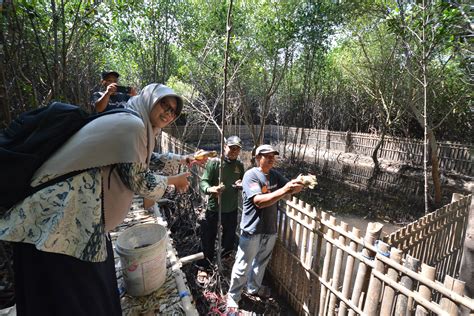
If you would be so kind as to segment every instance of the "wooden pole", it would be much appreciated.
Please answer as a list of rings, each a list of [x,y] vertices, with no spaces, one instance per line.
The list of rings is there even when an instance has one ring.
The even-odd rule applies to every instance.
[[[395,290],[391,287],[386,284],[384,290],[380,312],[381,315],[391,315],[394,307],[395,295]],[[391,259],[398,263],[401,263],[402,255],[402,251],[396,248],[391,248],[390,255],[390,259]],[[398,271],[392,267],[389,267],[387,273],[387,277],[396,282],[398,281]]]
[[[335,260],[334,265],[333,276],[332,280],[333,280],[332,284],[333,288],[337,290],[339,287],[340,272],[342,267],[343,251],[341,248],[337,248]],[[334,315],[335,313],[336,295],[330,294],[330,300],[328,310],[328,315]],[[340,245],[345,245],[346,243],[344,235],[340,234],[338,241]],[[348,224],[342,221],[340,225],[342,230],[347,231],[348,229]]]
[[[395,311],[395,315],[405,315],[408,311],[409,306],[408,305],[408,297],[402,294],[398,294],[397,301]],[[413,271],[418,271],[419,264],[419,260],[409,255],[408,254],[403,265],[403,266]],[[409,290],[412,290],[413,286],[413,280],[405,275],[401,277],[400,284]]]
[[[364,263],[360,261],[354,285],[351,301],[354,304],[360,307],[359,303],[362,298],[361,296],[364,291],[367,287],[367,280],[370,274],[370,268]],[[365,244],[374,245],[376,240],[379,239],[383,224],[380,223],[370,222],[367,227],[366,236],[365,234],[364,241]],[[366,248],[363,248],[362,251],[363,256],[367,258],[374,258],[375,253]],[[353,315],[356,313],[352,310],[350,310],[348,315]]]
[[[444,282],[445,287],[452,290],[456,293],[462,295],[464,294],[465,284],[465,282],[458,280],[455,279],[448,275],[447,275]],[[451,315],[458,315],[460,311],[458,309],[457,305],[446,297],[443,297],[440,302],[441,308],[442,310],[446,311]]]
[[[379,311],[379,303],[382,290],[382,281],[376,277],[372,274],[370,277],[370,281],[368,287],[366,301],[364,307],[364,313],[370,316],[374,316],[378,315]],[[378,251],[381,255],[385,255],[389,256],[390,246],[382,241],[378,241],[377,245]],[[382,263],[376,256],[375,261],[375,270],[381,272],[379,273],[384,273],[385,269],[383,261]]]
[[[332,247],[333,247],[331,243],[327,241],[325,247],[326,245],[325,257],[323,267],[323,271],[321,275],[322,280],[328,282],[328,277],[330,266],[332,251]],[[326,307],[326,300],[327,290],[328,290],[325,286],[321,286],[321,291],[319,311],[319,315],[324,315],[325,305]],[[333,239],[334,233],[332,229],[328,227],[326,234],[328,239]],[[329,220],[331,225],[336,225],[336,219],[331,215]]]
[[[349,255],[347,259],[343,283],[342,294],[345,298],[348,298],[351,285],[352,276],[354,267],[355,258]],[[339,307],[338,316],[346,315],[347,307],[345,303],[342,300]],[[354,227],[352,230],[353,235],[356,239],[360,239],[360,230]],[[351,240],[349,246],[350,249],[355,252],[357,249],[357,243]]]
[[[436,273],[436,268],[430,266],[426,264],[422,264],[421,269],[421,275],[426,278],[432,281],[436,280],[435,279]],[[420,296],[429,301],[431,301],[432,293],[432,289],[424,284],[420,283],[418,293],[419,291]],[[425,316],[429,314],[427,309],[421,305],[417,305],[415,315],[418,316]]]
[[[225,119],[227,103],[227,81],[228,61],[230,41],[230,36],[232,28],[231,21],[231,14],[232,10],[233,0],[230,0],[228,8],[227,16],[226,29],[226,42],[224,56],[224,65],[223,69],[224,75],[223,98],[222,108],[221,113],[221,138],[220,147],[221,151],[218,184],[222,182],[223,167],[224,157],[224,145],[225,139],[224,135],[225,131]],[[216,253],[217,257],[217,264],[219,272],[222,272],[223,269],[221,259],[221,255],[222,235],[221,230],[222,204],[221,197],[219,194],[218,199],[218,203],[217,240],[218,244]]]

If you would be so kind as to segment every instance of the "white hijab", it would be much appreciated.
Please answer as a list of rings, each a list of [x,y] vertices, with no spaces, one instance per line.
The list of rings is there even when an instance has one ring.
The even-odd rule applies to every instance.
[[[150,114],[157,102],[161,99],[168,96],[173,96],[177,99],[176,118],[179,116],[182,110],[183,106],[182,98],[175,93],[172,89],[164,85],[155,83],[148,85],[142,90],[138,96],[130,98],[127,105],[127,108],[133,110],[139,114],[143,121],[146,127],[148,141],[147,145],[148,151],[147,161],[148,163],[155,145],[156,136],[159,134],[159,130],[154,131],[150,119]]]
[[[117,113],[100,117],[87,124],[75,134],[37,170],[33,177],[32,186],[42,183],[47,176],[58,176],[78,170],[84,170],[95,167],[102,167],[119,163],[145,162],[148,164],[155,145],[155,134],[150,119],[150,114],[157,101],[166,96],[174,96],[177,100],[176,114],[179,115],[183,106],[183,100],[170,88],[160,84],[150,84],[143,89],[139,95],[131,98],[126,106],[137,113],[140,117],[127,113]]]
[[[58,176],[78,170],[83,170],[100,166],[102,178],[109,178],[108,185],[103,185],[103,203],[105,230],[109,231],[121,223],[130,209],[134,193],[120,179],[117,169],[113,170],[110,166],[119,163],[148,163],[154,148],[156,135],[153,131],[153,127],[150,120],[150,114],[157,101],[166,96],[175,96],[177,100],[176,114],[180,114],[183,104],[181,98],[175,94],[173,90],[163,85],[157,84],[152,84],[145,87],[138,96],[129,99],[128,107],[136,112],[139,117],[129,113],[119,113],[107,115],[96,119],[82,128],[74,135],[47,161],[38,169],[33,178],[32,185],[34,186],[43,182],[51,176]]]

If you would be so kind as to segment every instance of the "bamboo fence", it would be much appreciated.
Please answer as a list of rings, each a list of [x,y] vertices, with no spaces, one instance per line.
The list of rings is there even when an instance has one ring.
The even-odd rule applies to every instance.
[[[423,263],[420,270],[420,260],[408,255],[380,240],[382,224],[369,223],[366,234],[362,239],[359,228],[349,228],[345,222],[337,223],[336,218],[316,209],[300,200],[294,199],[285,203],[285,211],[279,214],[279,240],[274,249],[272,260],[269,266],[273,279],[280,294],[286,298],[299,315],[403,315],[407,314],[426,315],[430,314],[455,315],[461,310],[474,312],[474,301],[463,294],[464,283],[448,275],[444,275],[444,283],[435,280],[437,268]]]
[[[425,219],[423,223],[434,223],[420,235],[416,229],[420,224],[411,224],[400,231],[394,240],[404,241],[414,235],[414,239],[410,239],[416,246],[407,248],[416,250],[412,255],[390,245],[380,236],[383,224],[370,222],[363,237],[360,228],[350,228],[347,223],[338,222],[336,218],[296,198],[282,203],[283,209],[278,216],[278,240],[275,246],[269,268],[274,284],[280,295],[284,296],[299,315],[432,315],[454,315],[474,312],[474,301],[464,295],[464,283],[448,274],[456,275],[460,257],[459,245],[462,241],[466,231],[466,223],[471,196],[462,198],[458,196],[453,203],[426,216],[436,219],[429,221]],[[161,150],[182,153],[193,152],[195,148],[179,141],[164,133],[161,139]],[[413,255],[429,254],[427,258],[441,258],[437,264],[427,264]],[[425,242],[414,243],[423,235]],[[442,252],[435,249],[441,244]]]
[[[426,264],[436,267],[436,279],[440,280],[446,275],[456,275],[458,274],[469,215],[469,206],[471,202],[472,196],[463,197],[462,195],[454,194],[452,203],[424,216],[387,236],[383,240],[392,246],[399,249],[405,254],[409,254]]]
[[[379,134],[340,132],[325,130],[267,125],[264,130],[264,140],[271,143],[280,142],[291,145],[294,151],[301,153],[305,152],[303,148],[311,148],[319,150],[329,150],[355,154],[365,156],[371,156],[374,148],[379,139]],[[384,143],[378,154],[378,158],[390,161],[406,163],[411,166],[423,166],[423,140],[386,136]],[[453,172],[470,176],[474,175],[472,154],[474,150],[473,144],[463,144],[452,142],[443,141],[438,143],[438,150],[439,166],[441,170]],[[216,139],[217,129],[210,125],[205,128],[199,126],[189,129],[185,133],[185,128],[181,126],[164,129],[174,136],[179,138],[182,134],[187,134],[185,141],[194,143],[200,138],[205,145],[217,144]],[[245,142],[252,143],[252,135],[248,127],[241,125],[227,126],[226,135],[237,134]]]
[[[301,139],[307,140],[298,145],[316,148],[320,150],[324,149],[356,154],[364,156],[371,156],[374,148],[379,140],[380,136],[376,134],[342,132],[312,129],[304,129],[292,127],[278,127],[272,126],[268,128],[273,135],[272,139],[278,138],[283,141],[281,134],[286,136],[288,140]],[[439,161],[439,166],[441,170],[454,172],[471,176],[474,175],[472,155],[474,148],[473,144],[462,144],[453,142],[443,141],[438,143],[437,153]],[[396,162],[402,162],[412,166],[422,166],[423,162],[423,141],[414,139],[386,136],[383,145],[378,153],[378,158]],[[310,137],[302,137],[297,134],[306,133]],[[281,135],[275,138],[275,134]]]

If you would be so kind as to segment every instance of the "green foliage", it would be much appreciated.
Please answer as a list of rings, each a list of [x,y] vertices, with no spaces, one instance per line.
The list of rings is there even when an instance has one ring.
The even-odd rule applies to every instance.
[[[468,8],[445,1],[430,1],[428,10],[423,10],[418,2],[375,0],[350,1],[270,0],[239,0],[233,2],[228,74],[228,119],[240,123],[243,116],[248,124],[263,122],[322,128],[365,132],[387,128],[391,134],[420,137],[420,128],[413,124],[413,115],[407,111],[409,102],[416,102],[420,96],[419,63],[424,47],[430,50],[427,59],[429,86],[429,117],[438,137],[454,140],[469,139],[466,130],[472,131],[472,116],[469,105],[472,88],[469,78],[471,48],[468,39],[469,21],[465,12]],[[223,87],[223,71],[228,1],[180,0],[126,0],[95,2],[74,0],[66,1],[33,1],[20,0],[2,5],[2,57],[8,61],[2,71],[7,98],[3,103],[2,117],[57,99],[86,106],[92,89],[97,88],[100,72],[105,69],[113,69],[121,73],[121,82],[140,88],[151,82],[166,82],[185,94],[193,106],[186,109],[193,114],[178,122],[191,124],[212,118],[219,122]],[[429,31],[429,42],[422,44],[418,39],[423,28]]]

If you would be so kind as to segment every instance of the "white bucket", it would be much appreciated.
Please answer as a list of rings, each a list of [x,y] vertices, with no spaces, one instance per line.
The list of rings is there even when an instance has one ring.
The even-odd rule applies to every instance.
[[[140,224],[129,228],[122,232],[117,239],[116,246],[116,251],[120,258],[125,286],[128,294],[134,296],[141,296],[149,294],[158,289],[164,283],[166,276],[166,240],[167,232],[165,227],[158,224],[149,223],[147,224]]]

